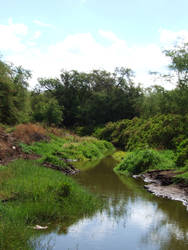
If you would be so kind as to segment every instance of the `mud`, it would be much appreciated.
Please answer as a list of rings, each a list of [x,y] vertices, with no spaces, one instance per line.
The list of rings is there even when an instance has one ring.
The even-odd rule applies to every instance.
[[[145,183],[147,183],[144,187],[150,192],[156,195],[157,196],[173,200],[181,201],[186,207],[188,211],[188,185],[182,182],[175,184],[173,182],[173,177],[181,172],[178,173],[172,170],[167,170],[163,171],[161,170],[157,170],[155,171],[150,171],[146,173],[135,176],[132,177],[136,178],[140,178],[143,179]]]

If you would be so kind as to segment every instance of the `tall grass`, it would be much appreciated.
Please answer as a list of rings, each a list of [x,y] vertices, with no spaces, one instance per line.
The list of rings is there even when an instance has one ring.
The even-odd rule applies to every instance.
[[[0,202],[0,213],[1,217],[0,226],[0,249],[32,249],[29,239],[32,234],[33,230],[31,227],[36,224],[45,225],[47,223],[52,221],[61,223],[66,221],[73,222],[83,216],[89,216],[93,214],[95,210],[101,208],[101,202],[98,201],[97,198],[90,194],[70,178],[56,171],[39,166],[36,162],[30,161],[18,160],[8,165],[7,170],[0,170],[0,188],[2,193],[4,193],[4,201],[6,196],[7,202]],[[5,179],[5,172],[7,177]]]
[[[43,141],[32,143],[34,144],[28,145],[20,142],[20,145],[25,153],[34,153],[40,155],[41,157],[39,160],[40,163],[44,163],[47,162],[60,167],[65,168],[68,164],[64,160],[68,159],[71,160],[82,161],[95,160],[101,158],[108,152],[114,150],[114,148],[112,144],[106,141],[98,140],[92,137],[82,137],[69,135],[64,137],[58,137],[54,135],[51,135],[51,140],[47,142]]]

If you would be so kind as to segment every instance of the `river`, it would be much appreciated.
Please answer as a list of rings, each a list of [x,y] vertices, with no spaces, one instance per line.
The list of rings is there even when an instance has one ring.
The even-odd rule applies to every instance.
[[[80,184],[98,195],[106,201],[106,207],[90,218],[86,218],[78,219],[77,222],[66,228],[59,226],[54,227],[50,232],[45,233],[39,237],[40,242],[51,246],[55,250],[138,250],[188,250],[188,213],[183,205],[179,202],[156,197],[152,194],[148,193],[144,188],[142,180],[137,180],[123,176],[119,176],[112,171],[115,163],[110,155],[100,161],[95,167],[86,169],[74,177]]]

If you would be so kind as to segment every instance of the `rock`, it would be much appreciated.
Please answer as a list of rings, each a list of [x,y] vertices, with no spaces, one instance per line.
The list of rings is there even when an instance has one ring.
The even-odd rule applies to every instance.
[[[37,226],[33,227],[33,229],[38,230],[44,230],[48,228],[48,226],[44,226],[36,225]]]

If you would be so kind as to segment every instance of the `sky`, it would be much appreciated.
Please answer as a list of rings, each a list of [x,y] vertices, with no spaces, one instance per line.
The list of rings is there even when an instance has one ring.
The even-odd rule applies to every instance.
[[[59,77],[61,70],[70,70],[74,69],[87,72],[93,69],[104,69],[112,72],[116,67],[126,67],[130,68],[134,71],[136,76],[135,81],[146,87],[156,83],[148,72],[152,71],[165,72],[170,61],[162,52],[164,49],[171,48],[179,36],[188,41],[188,16],[187,14],[188,4],[187,0],[89,0],[34,0],[30,1],[20,0],[7,0],[1,2],[0,27],[0,50],[1,60],[23,66],[23,68],[31,70],[32,74],[32,78],[30,81],[30,88],[34,87],[39,77]],[[164,83],[166,88],[171,88],[171,86]],[[163,84],[159,82],[156,84]]]

